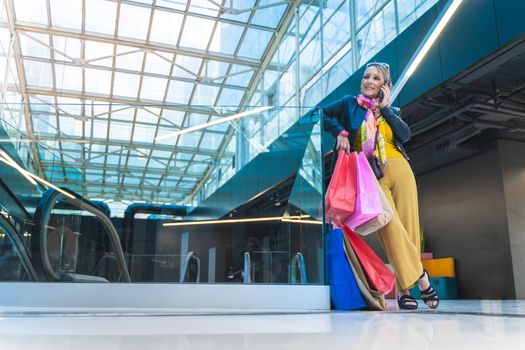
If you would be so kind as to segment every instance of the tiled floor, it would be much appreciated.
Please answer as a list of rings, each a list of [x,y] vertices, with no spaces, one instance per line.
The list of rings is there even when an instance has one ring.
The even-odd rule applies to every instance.
[[[437,312],[424,308],[414,312],[400,312],[391,304],[386,312],[374,312],[280,313],[247,314],[242,312],[192,315],[188,313],[148,315],[132,314],[101,314],[95,315],[86,313],[62,315],[50,313],[0,312],[0,350],[21,349],[87,349],[91,350],[114,349],[153,349],[157,350],[170,349],[262,349],[266,350],[295,349],[308,350],[367,349],[525,349],[525,301],[443,301]]]

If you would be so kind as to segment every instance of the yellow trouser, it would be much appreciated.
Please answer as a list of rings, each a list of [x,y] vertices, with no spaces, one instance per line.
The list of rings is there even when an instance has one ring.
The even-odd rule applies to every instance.
[[[412,287],[424,271],[420,259],[420,232],[417,189],[414,175],[408,161],[403,157],[388,158],[384,177],[379,180],[381,186],[394,212],[394,217],[385,227],[378,231],[379,240],[384,249],[388,259],[394,268],[397,278],[397,286],[402,290]]]

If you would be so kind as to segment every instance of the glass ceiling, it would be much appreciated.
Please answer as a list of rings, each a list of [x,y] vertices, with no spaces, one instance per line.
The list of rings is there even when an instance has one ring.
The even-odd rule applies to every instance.
[[[35,163],[40,165],[40,173],[56,185],[68,187],[92,199],[101,199],[176,203],[195,192],[221,154],[232,152],[225,141],[232,126],[224,124],[160,141],[154,139],[177,130],[223,117],[212,106],[230,106],[229,113],[233,113],[249,103],[261,69],[266,59],[265,55],[278,45],[280,25],[284,17],[295,10],[292,1],[264,0],[140,0],[5,0],[8,22],[4,23],[14,35],[14,52],[19,69],[20,93],[29,106],[26,116],[28,136],[48,146],[58,156],[52,157],[40,152]],[[68,176],[70,166],[80,170],[81,176]]]

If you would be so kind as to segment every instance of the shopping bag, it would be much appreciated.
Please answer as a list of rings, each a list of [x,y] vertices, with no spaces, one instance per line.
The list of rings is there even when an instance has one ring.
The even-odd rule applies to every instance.
[[[378,182],[369,165],[364,153],[360,152],[357,154],[356,169],[356,185],[357,189],[356,194],[355,208],[353,214],[343,223],[353,230],[361,225],[383,213],[383,209],[380,198]]]
[[[383,213],[361,225],[357,227],[354,231],[360,235],[364,236],[377,231],[387,225],[392,219],[394,215],[393,210],[388,201],[384,193],[376,179],[382,207],[383,209]]]
[[[378,310],[382,311],[386,309],[385,293],[380,292],[376,291],[371,288],[368,282],[365,274],[361,267],[358,259],[346,235],[343,235],[343,239],[345,252],[347,259],[348,260],[353,273],[364,300],[367,304],[367,309],[374,310]]]
[[[379,292],[386,293],[390,292],[394,286],[396,278],[393,272],[388,268],[368,245],[354,232],[348,226],[344,225],[343,227],[343,231],[355,252],[357,257],[371,287],[373,289]]]
[[[335,309],[340,310],[351,310],[364,308],[367,306],[360,292],[356,281],[345,255],[343,244],[343,234],[341,229],[337,228],[328,233],[327,242],[327,266],[330,284],[330,296]]]
[[[355,209],[356,191],[356,165],[357,153],[353,151],[350,155],[343,151],[339,151],[337,160],[332,177],[326,192],[325,199],[325,208],[327,220],[332,219],[333,223],[339,227],[343,225],[344,221],[351,216]]]

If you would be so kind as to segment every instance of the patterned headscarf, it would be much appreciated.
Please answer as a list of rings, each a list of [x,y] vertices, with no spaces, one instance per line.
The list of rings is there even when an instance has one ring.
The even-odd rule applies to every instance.
[[[356,98],[359,105],[360,106],[366,109],[366,115],[364,120],[360,127],[361,143],[361,147],[366,156],[370,158],[375,153],[378,158],[385,167],[387,161],[385,146],[385,140],[383,135],[379,131],[377,127],[377,119],[380,115],[378,107],[378,103],[375,99],[371,99],[361,94]],[[378,140],[376,150],[374,147],[376,132],[378,133]]]

